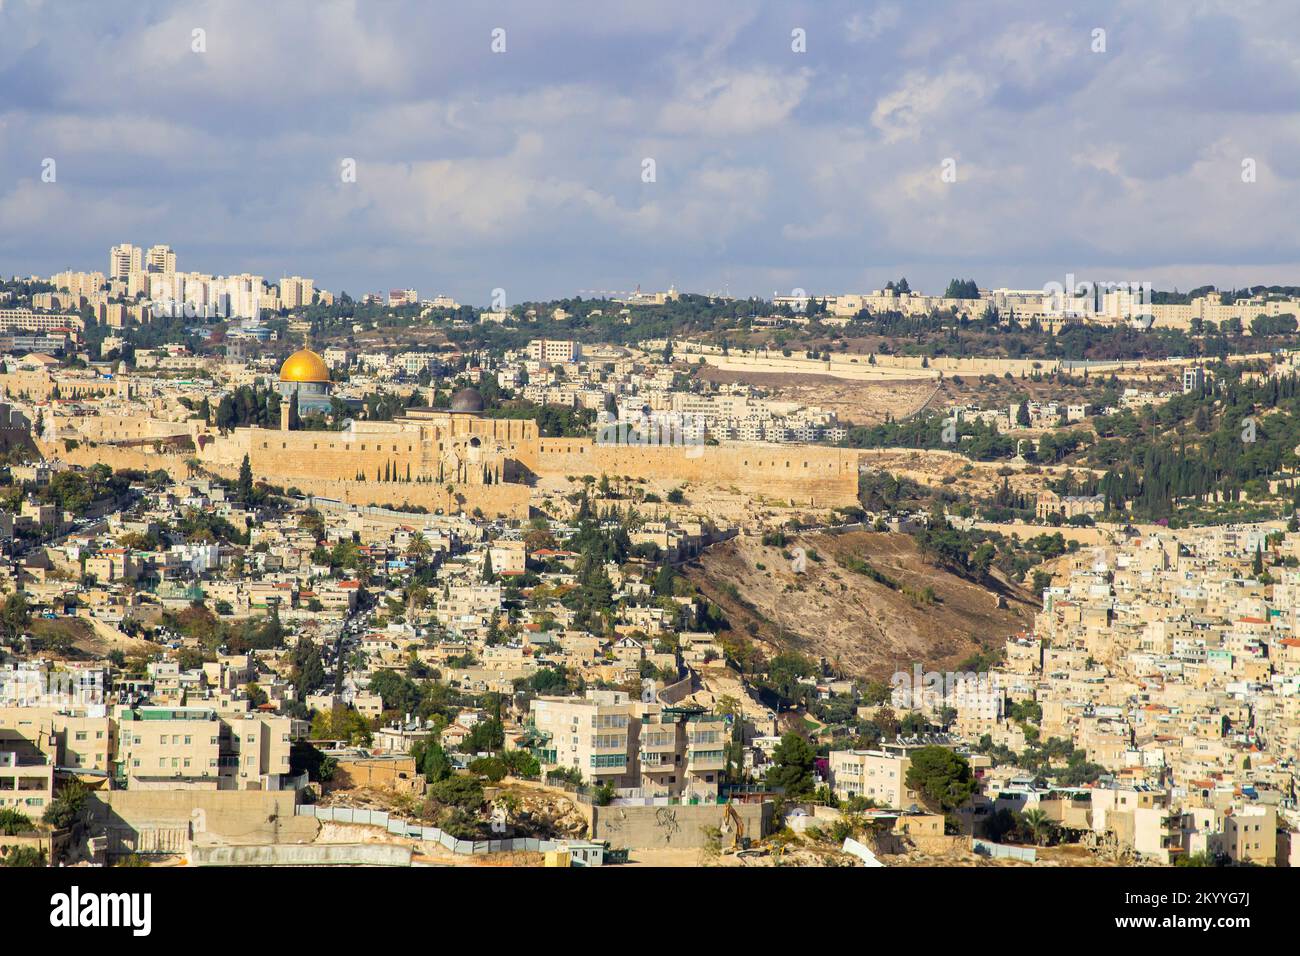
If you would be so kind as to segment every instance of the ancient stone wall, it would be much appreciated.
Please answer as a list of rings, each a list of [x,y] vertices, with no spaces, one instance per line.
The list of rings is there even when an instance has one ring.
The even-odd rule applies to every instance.
[[[539,439],[537,458],[522,463],[540,476],[623,475],[681,483],[706,483],[754,495],[788,499],[810,507],[849,506],[857,501],[857,451],[824,446],[757,444],[679,447],[620,445],[599,445],[588,439]]]
[[[352,481],[287,477],[278,478],[284,488],[295,488],[305,494],[333,499],[356,505],[376,505],[401,504],[424,507],[431,513],[440,509],[445,513],[463,512],[472,513],[477,507],[486,517],[528,518],[530,490],[527,485],[508,483],[489,485],[457,485],[449,497],[445,486],[439,483]]]
[[[232,478],[247,453],[257,480],[355,504],[408,504],[449,511],[481,509],[488,516],[528,517],[528,488],[513,478],[624,475],[677,484],[704,484],[821,509],[856,503],[859,453],[853,450],[811,445],[746,444],[675,446],[604,445],[587,438],[536,438],[535,424],[454,416],[452,422],[377,423],[385,426],[352,433],[239,428],[227,435],[204,436],[195,455],[206,470]],[[83,445],[68,451],[59,442],[41,449],[79,466],[102,462],[116,468],[163,469],[184,475],[189,455],[159,454],[152,449]],[[467,480],[459,481],[446,461],[453,444]],[[481,431],[488,446],[468,447]]]
[[[732,351],[723,356],[719,347],[692,343],[679,345],[678,357],[693,364],[702,358],[708,365],[729,371],[770,373],[817,374],[853,380],[882,381],[936,377],[941,372],[947,375],[994,375],[1000,377],[1009,372],[1013,377],[1055,371],[1060,365],[1058,360],[954,357],[937,357],[926,360],[919,356],[875,355],[872,363],[871,356],[858,353],[831,353],[829,359],[810,359],[801,354],[783,355],[779,352],[740,353]]]
[[[133,469],[148,471],[163,469],[174,475],[183,477],[187,472],[185,463],[192,455],[164,451],[156,453],[151,446],[128,447],[100,444],[79,443],[75,448],[67,449],[63,440],[53,442],[38,441],[36,445],[44,458],[57,458],[69,464],[86,467],[102,463],[116,470]]]
[[[73,422],[75,429],[89,440],[97,442],[116,441],[134,441],[183,437],[188,436],[191,430],[188,422],[173,422],[157,419],[134,416],[102,415],[78,416]]]

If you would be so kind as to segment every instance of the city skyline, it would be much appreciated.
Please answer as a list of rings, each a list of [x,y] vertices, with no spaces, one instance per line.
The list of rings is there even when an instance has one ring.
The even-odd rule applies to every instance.
[[[410,286],[481,304],[500,286],[512,302],[642,286],[744,295],[877,288],[899,275],[928,290],[965,275],[993,287],[1036,288],[1066,273],[1152,282],[1157,288],[1290,283],[1300,270],[1285,212],[1298,198],[1293,97],[1296,37],[1283,12],[1261,7],[1104,4],[1085,13],[1011,2],[976,11],[954,4],[713,7],[602,5],[600,19],[578,7],[542,13],[516,3],[470,14],[399,4],[381,21],[348,4],[333,4],[304,32],[301,8],[230,4],[134,5],[127,13],[7,3],[0,7],[0,83],[10,95],[0,121],[0,217],[13,227],[0,246],[5,273],[44,273],[86,265],[123,236],[166,236],[201,271],[313,274],[322,287],[351,293]],[[342,182],[341,165],[355,160],[355,182]]]
[[[3,900],[34,923],[188,942],[211,890],[222,903],[207,936],[245,929],[240,890],[276,881],[253,905],[280,948],[322,936],[373,945],[379,920],[409,925],[444,885],[580,879],[612,902],[636,875],[670,870],[681,889],[668,908],[633,886],[640,928],[699,905],[748,913],[796,870],[875,870],[885,920],[925,926],[938,913],[988,935],[969,890],[1016,908],[1018,930],[1244,929],[1291,925],[1273,871],[1300,868],[1300,236],[1300,31],[1287,8],[1258,1],[806,0],[432,4],[424,0],[134,0],[130,3],[0,0],[0,870],[25,869]],[[594,909],[591,896],[548,912],[573,922]],[[735,924],[755,937],[777,921],[764,914]],[[350,911],[320,911],[356,880]],[[862,927],[805,905],[818,926]]]

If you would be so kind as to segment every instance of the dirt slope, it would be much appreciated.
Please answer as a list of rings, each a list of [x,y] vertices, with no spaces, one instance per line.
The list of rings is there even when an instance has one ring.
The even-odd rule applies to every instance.
[[[1031,625],[1035,608],[1028,595],[1016,587],[1001,587],[1006,606],[999,608],[993,591],[925,563],[910,535],[854,532],[840,535],[814,534],[791,538],[783,551],[794,557],[799,547],[807,554],[801,574],[779,548],[762,545],[758,537],[737,538],[708,550],[698,563],[685,570],[695,584],[724,610],[735,632],[753,637],[765,650],[794,649],[812,657],[823,657],[848,675],[884,678],[919,661],[926,669],[947,670],[983,648],[1000,648],[1004,638]],[[896,587],[840,565],[837,559],[865,561]],[[904,586],[919,595],[927,587],[934,591],[933,604],[904,592]]]

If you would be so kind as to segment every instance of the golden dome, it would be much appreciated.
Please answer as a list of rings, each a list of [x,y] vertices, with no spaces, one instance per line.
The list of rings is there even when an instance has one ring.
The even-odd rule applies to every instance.
[[[279,378],[281,382],[326,383],[330,380],[329,370],[320,356],[310,349],[302,349],[289,356],[281,366]]]

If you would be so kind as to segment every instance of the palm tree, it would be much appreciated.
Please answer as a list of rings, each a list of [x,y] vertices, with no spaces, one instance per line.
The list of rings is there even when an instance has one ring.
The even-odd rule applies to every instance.
[[[428,558],[431,553],[432,548],[425,536],[420,532],[415,532],[410,539],[406,550],[407,556],[421,562]]]
[[[1054,825],[1043,810],[1038,808],[1034,808],[1024,812],[1022,816],[1025,824],[1028,828],[1038,846],[1045,845],[1052,832]]]
[[[201,470],[201,462],[197,457],[192,457],[187,459],[185,463],[187,470],[187,476],[192,477]]]

